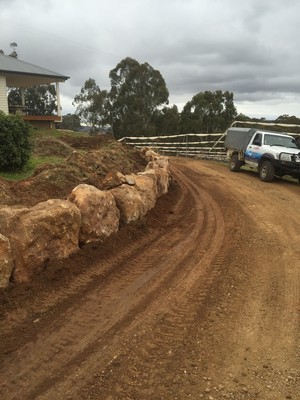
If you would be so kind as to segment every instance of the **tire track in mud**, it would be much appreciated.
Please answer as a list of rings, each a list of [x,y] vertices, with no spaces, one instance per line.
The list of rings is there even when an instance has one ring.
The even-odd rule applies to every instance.
[[[75,398],[79,382],[81,386],[92,372],[106,367],[117,353],[121,352],[125,341],[129,339],[136,329],[167,312],[170,326],[180,327],[181,323],[186,324],[187,311],[197,296],[197,303],[207,295],[208,287],[218,273],[223,262],[220,256],[213,262],[219,251],[224,239],[224,224],[220,210],[214,200],[178,170],[175,174],[184,188],[184,196],[176,209],[179,215],[177,228],[164,232],[163,238],[154,238],[149,247],[143,249],[140,254],[127,254],[126,263],[121,270],[122,259],[116,269],[103,280],[102,284],[96,282],[90,292],[82,292],[82,299],[78,306],[70,308],[57,317],[53,327],[41,332],[34,343],[26,343],[12,356],[18,358],[18,363],[9,361],[1,367],[0,380],[5,383],[0,393],[7,400],[20,397],[24,399],[38,398],[42,399]],[[70,291],[81,289],[81,285],[85,286],[90,278],[83,278],[70,287]],[[164,344],[172,332],[166,331],[160,335]],[[192,290],[198,280],[202,281],[202,290]],[[52,307],[53,297],[50,302],[46,303],[46,307]],[[64,301],[58,294],[54,301]],[[185,209],[187,198],[190,209]],[[193,321],[194,315],[190,314],[189,319]],[[167,255],[166,248],[172,249]],[[95,271],[90,275],[93,280]]]
[[[110,388],[107,393],[107,380],[112,375],[104,370],[101,378],[104,385],[99,384],[97,390],[103,396],[108,399],[112,396],[116,399],[129,398],[133,397],[146,399],[155,392],[156,398],[160,398],[160,388],[162,389],[161,396],[165,393],[166,380],[170,379],[167,385],[174,386],[174,375],[167,377],[166,372],[172,369],[173,357],[176,350],[183,347],[188,335],[189,327],[199,321],[199,310],[207,297],[212,284],[220,273],[224,259],[224,254],[218,254],[223,244],[225,229],[223,216],[216,202],[197,185],[187,178],[188,173],[184,174],[177,171],[178,177],[189,186],[191,193],[195,198],[200,197],[202,201],[210,210],[206,222],[206,230],[201,232],[202,246],[196,251],[202,254],[200,257],[192,256],[189,261],[190,268],[184,273],[178,275],[176,280],[165,303],[156,314],[156,318],[147,322],[141,334],[135,339],[134,350],[126,354],[126,370],[122,375],[118,374],[117,381],[110,382]],[[122,355],[114,357],[113,363],[122,363]],[[84,390],[75,398],[80,399],[84,394]],[[183,375],[186,371],[177,371]],[[126,388],[131,388],[127,394]],[[148,371],[141,374],[140,371]],[[209,244],[208,248],[202,250]]]
[[[294,341],[296,337],[295,333],[298,332],[298,339],[299,341],[300,303],[300,294],[299,290],[300,284],[300,272],[299,268],[300,262],[300,257],[299,244],[295,238],[297,235],[295,229],[293,233],[293,225],[296,225],[296,222],[290,214],[288,209],[285,213],[285,218],[289,219],[290,223],[287,230],[282,224],[278,216],[273,216],[273,218],[265,222],[264,227],[268,242],[274,249],[274,251],[277,255],[277,259],[273,261],[272,273],[270,280],[273,284],[271,296],[277,293],[278,301],[278,311],[281,315],[280,320],[280,327],[278,330],[278,339],[283,343],[287,353],[293,351],[295,345]],[[261,209],[259,212],[260,219],[265,217]],[[297,232],[300,232],[300,217],[299,219]],[[274,319],[279,316],[274,315]],[[292,352],[289,356],[293,357]]]
[[[252,311],[243,322],[238,321],[236,325],[237,329],[241,329],[240,343],[247,342],[249,347],[256,350],[257,354],[262,355],[258,359],[246,352],[247,362],[247,369],[259,376],[256,382],[257,387],[264,385],[267,380],[274,389],[274,399],[291,396],[291,387],[274,375],[284,376],[288,373],[295,385],[292,392],[299,393],[295,384],[299,377],[299,353],[294,349],[299,349],[299,290],[300,284],[299,257],[299,241],[300,223],[295,210],[300,209],[299,192],[284,186],[276,182],[266,185],[258,182],[254,190],[250,182],[246,180],[242,175],[238,174],[230,178],[230,185],[235,191],[231,193],[236,201],[245,204],[242,211],[253,221],[255,230],[257,234],[257,248],[253,248],[253,259],[257,259],[258,270],[249,282],[253,287],[253,306],[250,306],[252,299],[250,298],[249,307]],[[245,364],[243,359],[238,353],[232,356],[238,372]],[[243,398],[237,393],[231,397],[235,399]],[[257,372],[259,364],[261,368],[260,373]],[[255,256],[256,249],[260,258]]]
[[[281,186],[276,187],[276,183],[269,183],[278,189],[272,193],[276,198],[269,197],[267,200],[263,193],[257,193],[256,204],[251,207],[249,211],[249,215],[254,214],[257,225],[264,235],[264,239],[269,248],[273,249],[274,253],[270,255],[270,260],[273,264],[270,268],[270,281],[274,281],[272,291],[279,294],[284,292],[285,296],[278,303],[282,309],[282,316],[286,315],[286,320],[283,326],[290,327],[292,319],[295,328],[299,325],[300,305],[300,294],[299,290],[300,284],[300,273],[299,269],[300,251],[299,243],[300,233],[300,216],[292,213],[289,208],[286,199],[300,206],[299,198],[290,193],[290,199],[284,191],[280,196]],[[252,194],[251,189],[243,187],[243,191],[240,192],[241,198],[247,193]],[[278,210],[280,207],[283,212],[280,216],[271,210]],[[289,224],[283,223],[283,217]],[[283,277],[282,270],[284,273],[284,280]],[[275,260],[272,256],[276,256]],[[281,203],[281,206],[277,205]]]
[[[182,257],[182,254],[183,253],[186,246],[188,241],[189,242],[192,236],[190,233],[190,236],[188,236],[186,241],[182,243],[181,247],[176,249],[178,251],[174,254],[175,260],[178,256],[179,253]],[[163,296],[160,294],[159,300],[157,305],[155,305],[154,309],[159,309],[161,301],[163,300]],[[178,279],[178,275],[180,271],[177,269],[178,270],[174,271],[174,275],[177,275],[176,279]],[[197,229],[195,230],[194,228],[194,231],[198,231],[200,227],[200,232],[201,230],[201,226],[199,225],[197,225]],[[167,259],[168,264],[169,263],[172,262],[172,258],[171,260],[169,256]],[[185,277],[185,272],[182,276],[182,279],[186,278]],[[170,275],[166,278],[169,280],[170,280]],[[167,290],[169,291],[172,289],[170,288]],[[187,225],[190,227],[190,224]],[[203,242],[205,243],[205,239]],[[202,234],[201,237],[203,237]]]
[[[150,365],[154,358],[159,358],[159,355],[167,353],[169,340],[174,340],[174,331],[181,332],[184,336],[178,335],[176,338],[178,347],[182,345],[182,341],[186,333],[187,325],[193,323],[197,320],[197,312],[192,310],[192,305],[196,304],[198,308],[207,295],[210,285],[218,274],[222,264],[223,256],[219,256],[214,260],[214,264],[211,267],[210,262],[218,251],[222,243],[224,235],[224,223],[220,211],[211,198],[209,203],[205,193],[199,193],[199,188],[196,189],[193,195],[197,196],[204,196],[207,203],[211,209],[209,213],[211,217],[207,220],[214,220],[213,229],[206,229],[206,233],[202,231],[200,235],[202,246],[209,248],[201,252],[201,245],[198,258],[190,257],[188,272],[183,269],[177,271],[177,276],[174,280],[173,287],[169,281],[169,294],[163,305],[159,304],[164,297],[160,295],[158,302],[152,305],[156,311],[156,320],[160,321],[162,314],[164,319],[164,325],[159,330],[155,324],[155,330],[153,330],[153,319],[144,319],[143,326],[151,325],[146,329],[155,332],[153,340],[148,342],[147,347],[139,345],[135,352],[138,359],[139,370],[147,370],[147,362]],[[155,367],[155,377],[151,378],[147,387],[144,376],[141,384],[143,387],[142,393],[150,393],[153,388],[156,377],[165,373],[166,363],[160,360],[160,368]],[[126,373],[123,383],[119,377],[116,386],[117,393],[121,387],[125,387],[136,381],[137,371],[133,362],[132,375],[130,375],[130,367]],[[113,362],[118,362],[118,356],[114,356]],[[190,281],[188,285],[182,286],[186,281]],[[197,288],[192,290],[192,287],[197,283]],[[74,394],[72,391],[72,398],[77,398]],[[194,268],[198,273],[193,272]],[[201,255],[206,253],[206,257]],[[81,394],[77,397],[81,399]],[[215,212],[214,216],[210,213]],[[210,243],[209,247],[206,243]],[[199,290],[199,283],[201,287]]]

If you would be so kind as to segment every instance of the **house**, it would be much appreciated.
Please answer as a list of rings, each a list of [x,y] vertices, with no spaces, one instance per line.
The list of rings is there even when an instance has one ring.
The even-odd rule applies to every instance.
[[[65,82],[69,77],[60,74],[49,70],[20,60],[15,57],[5,55],[0,49],[0,110],[7,114],[10,113],[16,113],[36,127],[41,128],[53,129],[56,122],[61,122],[60,90],[59,85],[60,82]],[[57,110],[56,115],[42,116],[29,115],[26,109],[24,96],[22,96],[22,104],[9,109],[7,92],[9,88],[24,88],[47,84],[56,84]]]

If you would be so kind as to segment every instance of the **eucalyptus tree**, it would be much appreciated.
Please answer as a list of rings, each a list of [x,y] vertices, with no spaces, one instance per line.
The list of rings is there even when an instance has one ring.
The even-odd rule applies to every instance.
[[[111,84],[109,112],[110,116],[110,121],[115,138],[131,135],[131,136],[144,135],[146,136],[155,133],[155,112],[162,106],[168,103],[169,93],[164,79],[159,71],[154,69],[150,64],[146,63],[141,64],[137,61],[129,57],[127,57],[120,62],[115,68],[111,70],[109,75]]]
[[[62,116],[62,121],[60,124],[60,128],[62,129],[66,129],[76,131],[80,129],[81,125],[80,117],[78,115],[69,113],[67,114]]]
[[[53,115],[57,109],[56,100],[56,91],[55,86],[51,84],[44,85],[34,86],[22,89],[20,88],[13,88],[9,90],[8,96],[8,100],[9,106],[14,106],[22,104],[22,98],[26,100],[24,106],[25,106],[28,114],[35,115]]]
[[[107,114],[109,106],[108,103],[108,92],[105,90],[101,90],[99,86],[98,86],[93,78],[89,78],[81,89],[80,93],[74,97],[73,105],[77,105],[76,113],[80,118],[82,122],[92,126],[95,128],[100,128],[104,127],[107,123]]]
[[[156,134],[161,135],[174,135],[179,133],[180,119],[180,114],[176,105],[171,106],[173,107],[164,107],[161,109],[157,110],[155,117],[155,122]]]
[[[235,118],[237,113],[233,100],[233,93],[228,91],[223,92],[219,90],[214,92],[208,91],[198,93],[193,97],[191,101],[187,102],[182,111],[181,116],[181,132],[186,133],[195,133],[206,132],[208,133],[221,131],[225,131]]]

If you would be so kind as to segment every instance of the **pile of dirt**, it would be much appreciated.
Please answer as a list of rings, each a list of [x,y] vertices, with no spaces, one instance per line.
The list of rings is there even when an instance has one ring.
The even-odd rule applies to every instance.
[[[66,135],[59,139],[42,137],[36,138],[33,144],[33,154],[36,156],[54,156],[61,157],[61,163],[44,164],[36,168],[32,176],[26,179],[15,182],[10,182],[0,178],[0,205],[18,205],[33,206],[39,202],[57,198],[62,199],[66,199],[74,187],[81,183],[85,183],[90,184],[100,189],[104,188],[104,181],[107,173],[119,171],[124,174],[136,173],[144,170],[146,163],[138,150],[126,145],[121,144],[108,135],[86,136],[76,136]]]

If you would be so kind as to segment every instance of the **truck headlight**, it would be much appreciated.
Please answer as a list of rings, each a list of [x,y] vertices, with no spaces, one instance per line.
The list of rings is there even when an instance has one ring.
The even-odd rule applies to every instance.
[[[292,155],[287,153],[281,153],[279,158],[280,158],[281,161],[285,161],[290,162],[292,161]]]

